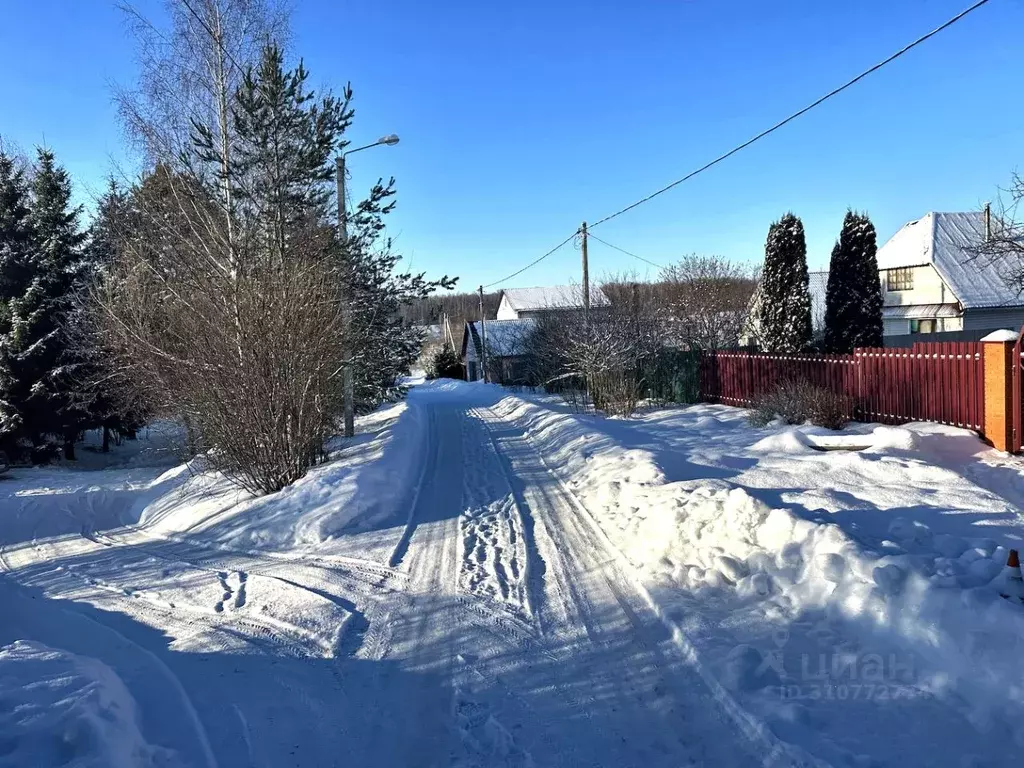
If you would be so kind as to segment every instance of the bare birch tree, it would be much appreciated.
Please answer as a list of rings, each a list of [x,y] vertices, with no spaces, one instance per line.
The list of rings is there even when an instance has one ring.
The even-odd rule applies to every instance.
[[[94,296],[98,332],[122,377],[134,382],[153,408],[181,416],[194,434],[194,449],[207,451],[207,459],[242,486],[257,493],[277,490],[301,476],[322,454],[325,439],[333,433],[340,404],[339,364],[344,334],[341,322],[342,270],[335,227],[332,188],[333,157],[352,118],[347,97],[314,96],[305,88],[306,73],[302,66],[286,70],[280,48],[267,45],[257,66],[248,68],[230,101],[231,139],[226,158],[216,124],[194,123],[192,146],[177,165],[160,164],[131,195],[131,224],[118,240],[118,255]]]
[[[126,132],[151,167],[161,163],[175,167],[182,157],[190,154],[192,133],[196,124],[210,126],[224,157],[229,157],[231,134],[230,103],[244,76],[245,69],[258,61],[262,48],[271,41],[284,46],[288,38],[288,16],[283,5],[275,0],[164,0],[168,23],[162,26],[149,18],[130,1],[118,4],[136,41],[139,75],[135,87],[118,87],[115,96]],[[222,178],[227,172],[227,165],[221,167]]]

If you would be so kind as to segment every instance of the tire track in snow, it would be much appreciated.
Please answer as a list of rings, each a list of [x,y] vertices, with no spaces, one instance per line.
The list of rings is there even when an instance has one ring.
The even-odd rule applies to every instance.
[[[464,447],[464,509],[460,517],[460,586],[467,592],[528,616],[533,615],[529,582],[531,573],[528,543],[523,519],[511,489],[505,484],[494,482],[503,477],[498,454],[478,416],[471,409],[469,417],[460,417]]]
[[[220,600],[214,604],[214,613],[223,614],[227,606],[235,610],[244,609],[248,602],[250,575],[278,583],[328,601],[344,610],[347,614],[341,621],[329,640],[291,622],[261,613],[257,620],[247,613],[247,622],[279,629],[294,637],[313,643],[322,655],[336,656],[341,654],[352,655],[358,650],[368,622],[364,612],[358,609],[353,601],[340,596],[323,585],[314,586],[282,575],[267,573],[257,564],[255,569],[248,565],[245,570],[218,561],[209,563],[198,547],[191,560],[187,553],[174,552],[171,556],[156,549],[159,544],[121,542],[111,536],[92,532],[82,534],[91,540],[110,548],[127,547],[172,564],[184,564],[189,568],[215,575],[223,592]],[[228,582],[235,579],[235,587]]]
[[[827,768],[827,764],[799,747],[782,741],[760,720],[743,708],[701,661],[696,650],[677,622],[672,620],[654,599],[643,583],[636,568],[608,536],[598,521],[558,473],[547,463],[542,452],[533,442],[527,432],[514,428],[521,433],[521,439],[558,488],[568,503],[573,527],[583,540],[589,542],[584,551],[606,553],[611,556],[594,564],[584,573],[600,573],[608,588],[632,625],[639,628],[641,620],[622,590],[623,584],[637,594],[669,632],[673,642],[703,682],[714,701],[750,744],[763,766],[814,766],[818,768]],[[496,422],[509,424],[491,409],[487,409]],[[609,579],[609,570],[619,572],[620,579]],[[642,642],[647,648],[651,647],[649,642]]]
[[[499,568],[475,573],[465,568],[466,557],[475,557],[476,547],[465,548],[466,507],[478,506],[469,469],[476,465],[482,436],[468,431],[463,407],[429,406],[429,455],[407,528],[408,538],[396,559],[408,570],[411,588],[389,606],[390,613],[373,642],[385,644],[381,650],[412,669],[436,678],[449,694],[442,720],[432,710],[413,716],[414,726],[405,736],[410,754],[405,764],[422,763],[419,744],[438,743],[439,729],[457,741],[447,747],[445,764],[455,766],[527,766],[533,763],[503,724],[491,690],[477,691],[478,670],[469,647],[503,655],[533,640],[533,627],[522,618],[523,610],[508,610],[517,593],[512,581],[512,564],[506,559],[504,576]],[[421,707],[437,697],[438,681],[409,695],[422,700]],[[482,565],[493,565],[491,549],[485,549]],[[499,506],[498,516],[487,521],[491,527],[501,523]],[[478,582],[472,577],[484,574]]]
[[[430,408],[427,415],[427,429],[423,430],[424,436],[419,454],[423,456],[421,472],[409,506],[409,510],[404,530],[387,564],[392,568],[398,568],[404,559],[418,524],[416,512],[420,499],[422,491],[426,484],[429,477],[436,473],[438,464],[437,429],[435,412]]]

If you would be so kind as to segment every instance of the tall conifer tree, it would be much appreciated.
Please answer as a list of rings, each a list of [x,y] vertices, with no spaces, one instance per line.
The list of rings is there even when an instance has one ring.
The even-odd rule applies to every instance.
[[[787,213],[770,227],[766,244],[765,259],[758,301],[758,314],[761,345],[766,351],[788,353],[803,351],[809,346],[812,338],[811,302],[809,290],[804,228],[800,219],[791,213]]]
[[[840,236],[832,250],[826,298],[825,333],[825,350],[834,353],[851,353],[855,347],[878,347],[883,345],[882,299],[876,254],[877,250],[875,229],[868,216],[847,210]]]
[[[0,344],[0,366],[9,378],[5,399],[7,412],[15,414],[17,438],[30,445],[34,459],[46,459],[61,442],[69,459],[73,457],[73,441],[81,427],[70,415],[71,393],[66,389],[61,367],[67,344],[65,322],[72,303],[73,294],[82,277],[84,235],[79,225],[81,207],[72,205],[70,180],[66,171],[57,164],[52,151],[40,149],[31,188],[28,222],[31,230],[27,271],[7,300],[8,318]]]

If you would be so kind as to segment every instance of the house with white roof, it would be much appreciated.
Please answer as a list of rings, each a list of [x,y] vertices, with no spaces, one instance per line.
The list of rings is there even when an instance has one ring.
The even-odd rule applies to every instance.
[[[507,289],[502,292],[496,316],[497,321],[528,318],[535,318],[542,314],[553,312],[583,309],[582,287],[578,286],[550,286],[512,289]],[[592,286],[590,290],[590,304],[592,308],[610,306],[610,301],[599,286]]]
[[[526,342],[536,322],[534,317],[517,318],[466,322],[461,351],[468,381],[483,379],[483,360],[485,351],[489,378],[497,383],[508,384],[525,384],[527,376]]]
[[[471,381],[483,378],[483,360],[485,351],[489,378],[503,384],[525,384],[528,377],[528,357],[524,346],[538,318],[556,315],[560,312],[583,310],[582,289],[578,286],[550,286],[529,288],[507,289],[502,292],[495,320],[466,322],[462,344],[462,357],[467,379]],[[600,287],[592,286],[590,293],[591,309],[610,307],[610,301]]]
[[[1007,254],[995,260],[980,252],[988,232],[1000,223],[986,211],[966,212],[932,212],[906,224],[877,251],[880,285],[883,296],[883,336],[888,337],[958,331],[979,338],[987,331],[1005,328],[1017,329],[1024,325],[1024,293],[1007,279],[1007,275],[1024,272],[1024,261]],[[812,302],[812,322],[816,338],[823,332],[828,271],[809,272],[809,286]],[[760,294],[756,292],[752,299],[749,326],[740,343],[752,343],[756,338],[756,309]]]
[[[893,336],[951,331],[977,331],[1004,328],[1019,328],[1024,322],[1024,299],[1019,288],[1008,281],[1006,276],[1020,267],[1006,263],[1006,256],[997,261],[979,253],[989,227],[998,225],[993,219],[986,225],[987,211],[971,212],[931,212],[919,219],[906,224],[877,251],[883,302],[884,336]]]

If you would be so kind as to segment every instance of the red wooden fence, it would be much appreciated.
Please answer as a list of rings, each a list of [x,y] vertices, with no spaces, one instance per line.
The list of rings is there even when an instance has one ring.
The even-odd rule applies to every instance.
[[[850,355],[829,355],[807,354],[785,355],[721,351],[704,354],[701,366],[701,397],[705,400],[739,406],[752,406],[758,397],[787,379],[803,379],[847,397],[851,407],[850,417],[858,420],[897,423],[919,420],[932,421],[980,430],[983,422],[984,385],[982,344],[975,342],[955,343],[917,343],[910,349],[863,348]]]

